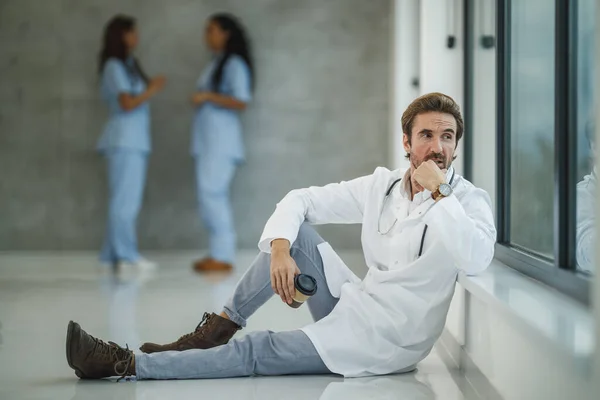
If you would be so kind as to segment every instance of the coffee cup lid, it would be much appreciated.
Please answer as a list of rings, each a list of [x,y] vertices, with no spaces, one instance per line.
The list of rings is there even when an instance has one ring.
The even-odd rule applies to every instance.
[[[294,281],[296,289],[303,294],[307,296],[313,296],[317,291],[317,283],[315,279],[311,276],[304,274],[300,274],[295,277],[295,281]]]

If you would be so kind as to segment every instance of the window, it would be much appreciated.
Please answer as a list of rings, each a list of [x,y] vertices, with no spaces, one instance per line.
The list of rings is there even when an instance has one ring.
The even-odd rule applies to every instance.
[[[508,68],[510,97],[507,106],[510,119],[508,149],[510,166],[508,179],[510,202],[508,209],[508,239],[513,246],[522,248],[548,259],[553,259],[553,232],[554,220],[553,216],[554,168],[554,111],[555,95],[554,80],[555,76],[554,63],[555,54],[554,47],[554,0],[534,0],[520,1],[511,1],[509,46],[510,52]]]
[[[589,276],[593,274],[595,235],[595,210],[596,170],[593,162],[595,154],[595,19],[595,0],[466,0],[465,105],[466,134],[465,150],[470,152],[465,169],[467,178],[495,195],[498,240],[496,255],[502,262],[585,303],[589,302]],[[482,183],[491,179],[496,184],[495,191],[487,189]],[[495,150],[495,166],[489,167],[494,161],[485,150],[486,146]],[[495,101],[490,101],[489,81],[494,78],[496,86],[491,90]],[[495,122],[494,133],[489,133],[491,121]],[[495,105],[495,112],[490,111],[490,104]]]

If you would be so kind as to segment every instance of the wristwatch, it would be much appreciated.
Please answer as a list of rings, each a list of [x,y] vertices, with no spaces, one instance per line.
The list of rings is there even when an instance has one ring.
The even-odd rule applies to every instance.
[[[432,198],[436,201],[440,200],[441,198],[450,196],[453,192],[453,191],[452,187],[448,184],[447,183],[443,183],[433,192],[432,193]]]

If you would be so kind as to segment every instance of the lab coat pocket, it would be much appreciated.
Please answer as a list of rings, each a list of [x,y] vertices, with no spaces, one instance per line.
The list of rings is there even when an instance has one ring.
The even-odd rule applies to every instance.
[[[339,298],[341,294],[341,289],[344,284],[349,282],[356,283],[360,282],[360,280],[347,266],[339,256],[333,249],[328,242],[323,242],[317,246],[323,262],[325,276],[330,293],[335,297]]]

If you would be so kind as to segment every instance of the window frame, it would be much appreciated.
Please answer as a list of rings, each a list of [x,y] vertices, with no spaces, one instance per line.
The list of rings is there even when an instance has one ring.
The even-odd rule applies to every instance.
[[[577,23],[577,0],[555,0],[555,101],[554,106],[555,114],[554,151],[555,163],[553,172],[555,184],[553,199],[554,220],[554,260],[547,259],[510,242],[510,221],[511,123],[510,116],[511,83],[510,78],[511,2],[520,0],[496,0],[496,66],[497,70],[496,93],[496,144],[497,148],[496,169],[496,185],[497,231],[496,258],[508,266],[565,294],[586,305],[590,304],[590,279],[586,274],[576,271],[576,209],[577,205],[576,186],[576,168],[572,167],[577,159],[577,134],[564,134],[577,132]],[[465,91],[465,116],[467,131],[465,138],[465,175],[469,180],[472,176],[472,150],[469,127],[473,120],[473,94],[474,46],[479,44],[474,31],[474,0],[465,0],[465,53],[464,57]]]

